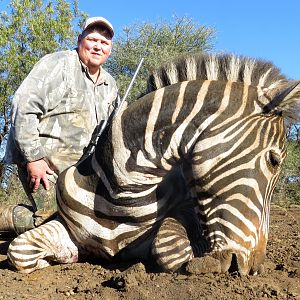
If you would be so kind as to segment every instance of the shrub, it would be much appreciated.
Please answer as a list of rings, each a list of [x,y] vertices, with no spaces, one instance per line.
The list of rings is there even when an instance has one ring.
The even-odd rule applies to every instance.
[[[300,144],[295,141],[289,141],[287,149],[287,157],[283,167],[282,173],[279,181],[275,190],[273,200],[274,204],[277,204],[283,206],[288,206],[292,204],[296,204],[300,205]]]

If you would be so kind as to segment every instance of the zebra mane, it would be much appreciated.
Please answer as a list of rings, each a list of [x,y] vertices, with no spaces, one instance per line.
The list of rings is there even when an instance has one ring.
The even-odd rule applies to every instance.
[[[147,89],[146,94],[166,86],[174,84],[178,82],[193,80],[221,80],[238,82],[242,82],[249,85],[259,86],[267,88],[272,88],[288,80],[271,62],[247,57],[227,54],[221,54],[217,55],[213,54],[202,54],[191,54],[179,57],[173,61],[161,66],[151,73],[147,81]]]

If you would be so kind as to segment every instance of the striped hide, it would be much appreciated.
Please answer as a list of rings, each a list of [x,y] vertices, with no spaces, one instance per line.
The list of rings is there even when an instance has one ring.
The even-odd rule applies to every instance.
[[[300,99],[300,82],[289,81],[270,63],[245,57],[229,55],[205,55],[201,54],[182,57],[156,70],[149,76],[147,93],[132,104],[122,110],[100,137],[94,154],[61,174],[57,183],[57,196],[59,208],[59,218],[21,235],[12,242],[8,251],[8,257],[18,271],[30,272],[56,262],[74,262],[86,256],[98,257],[106,261],[143,260],[153,258],[164,271],[175,271],[196,256],[211,255],[219,260],[222,271],[235,270],[243,274],[254,274],[261,270],[265,254],[269,228],[270,202],[286,153],[284,118],[290,116]]]

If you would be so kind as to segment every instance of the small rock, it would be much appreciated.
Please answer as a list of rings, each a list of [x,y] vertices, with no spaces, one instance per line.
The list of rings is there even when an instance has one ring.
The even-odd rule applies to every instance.
[[[197,274],[216,273],[221,273],[221,266],[220,261],[212,257],[208,256],[203,256],[205,257],[197,257],[193,259],[189,262],[188,263],[186,267],[186,271],[192,274],[199,275]]]
[[[188,277],[185,275],[180,274],[176,276],[176,280],[186,280]]]
[[[118,289],[125,289],[130,287],[139,285],[148,280],[148,276],[145,270],[145,268],[143,264],[139,263],[137,264],[132,266],[126,270],[118,274],[111,278],[110,282],[112,282],[114,287]]]

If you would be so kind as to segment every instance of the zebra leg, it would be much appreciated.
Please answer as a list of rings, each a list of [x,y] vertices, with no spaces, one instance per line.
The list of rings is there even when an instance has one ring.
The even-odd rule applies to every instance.
[[[44,268],[55,263],[70,263],[78,261],[78,248],[71,238],[62,220],[56,219],[24,233],[13,240],[8,249],[7,256],[12,265],[19,271],[23,273],[30,273],[36,270]]]
[[[162,223],[153,242],[152,247],[152,255],[155,257],[156,261],[163,270],[169,272],[173,272],[177,270],[185,263],[189,261],[194,257],[193,252],[186,230],[182,224],[174,218],[168,217]]]

